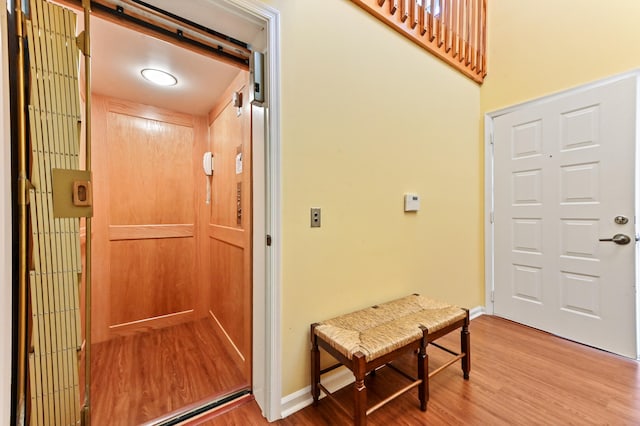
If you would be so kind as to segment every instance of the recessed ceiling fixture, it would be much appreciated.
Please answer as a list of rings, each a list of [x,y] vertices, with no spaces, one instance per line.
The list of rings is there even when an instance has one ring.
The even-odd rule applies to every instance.
[[[177,84],[177,79],[171,74],[167,72],[161,70],[149,68],[141,69],[141,75],[147,80],[157,85],[164,86],[172,86]]]

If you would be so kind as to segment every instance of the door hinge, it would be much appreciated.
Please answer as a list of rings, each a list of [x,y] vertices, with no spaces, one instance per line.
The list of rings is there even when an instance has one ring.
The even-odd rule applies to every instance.
[[[495,151],[494,134],[492,130],[490,133],[489,140],[490,138],[490,145],[491,155],[492,157],[495,155]]]
[[[491,211],[490,214],[490,223],[493,224],[495,220],[494,211]]]
[[[29,194],[30,190],[34,188],[30,181],[26,177],[22,177],[18,179],[18,206],[25,206],[29,204],[30,199]]]
[[[490,298],[491,302],[494,302],[495,301],[494,294],[494,290],[491,290],[491,294]]]
[[[266,244],[267,246],[271,246],[272,244],[272,239],[271,235],[267,234],[266,237]]]
[[[88,40],[88,37],[85,31],[82,31],[76,38],[76,45],[78,49],[82,52],[84,56],[90,56],[90,48]]]

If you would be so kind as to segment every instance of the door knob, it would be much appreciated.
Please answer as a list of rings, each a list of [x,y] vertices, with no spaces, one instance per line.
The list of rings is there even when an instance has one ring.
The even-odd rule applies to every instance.
[[[624,234],[615,234],[612,238],[602,239],[598,240],[604,242],[613,242],[620,245],[625,245],[630,243],[632,239],[628,236]]]

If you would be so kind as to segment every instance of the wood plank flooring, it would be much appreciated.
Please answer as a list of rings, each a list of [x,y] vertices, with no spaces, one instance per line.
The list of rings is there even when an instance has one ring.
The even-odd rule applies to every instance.
[[[492,316],[483,316],[471,321],[472,359],[470,381],[464,381],[459,366],[453,366],[432,378],[428,412],[420,412],[415,389],[393,401],[368,417],[370,425],[545,425],[640,425],[640,366],[637,362],[572,342]],[[278,422],[281,426],[330,425],[349,425],[352,421],[340,412],[331,401],[323,399],[317,408],[310,406]],[[200,424],[214,426],[267,424],[254,401]],[[373,400],[406,382],[388,369],[384,369],[367,382]],[[440,350],[430,348],[430,368],[435,368],[444,357]],[[454,333],[440,340],[452,348],[457,347],[459,334]],[[351,388],[338,393],[339,399],[346,404],[351,404]],[[404,371],[413,371],[413,358],[403,361]]]
[[[206,318],[198,321],[115,339],[94,345],[92,349],[92,425],[126,426],[137,425],[157,418],[191,404],[249,387],[240,369],[236,366],[232,353],[226,349],[228,343],[211,318]]]

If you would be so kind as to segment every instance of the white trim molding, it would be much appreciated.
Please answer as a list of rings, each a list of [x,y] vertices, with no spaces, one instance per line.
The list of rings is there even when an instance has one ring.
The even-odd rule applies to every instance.
[[[479,306],[472,308],[469,310],[469,314],[470,320],[472,320],[486,314],[486,310],[484,306]]]
[[[281,419],[282,372],[281,363],[281,263],[282,234],[281,229],[281,97],[280,60],[280,15],[279,11],[256,0],[222,0],[246,16],[251,16],[265,23],[267,42],[265,55],[266,89],[267,101],[265,105],[266,127],[267,136],[265,158],[266,162],[265,179],[266,196],[265,227],[266,234],[271,235],[271,246],[266,248],[266,273],[264,277],[254,276],[254,286],[261,286],[265,289],[263,302],[255,301],[260,307],[254,306],[254,324],[260,324],[264,327],[254,328],[254,347],[263,347],[264,351],[260,354],[254,352],[254,384],[256,401],[269,421]],[[264,321],[259,321],[256,314],[260,314]]]
[[[494,222],[494,203],[493,192],[494,186],[493,159],[494,155],[493,132],[493,118],[485,114],[484,124],[485,144],[485,152],[484,156],[485,160],[485,200],[484,204],[485,208],[485,219],[484,217],[485,228],[485,305],[489,314],[494,314],[494,308],[493,295],[494,289],[494,280],[493,276],[494,272],[493,254],[494,246],[494,234],[493,230]]]

